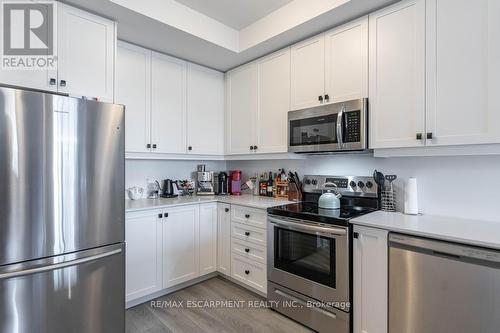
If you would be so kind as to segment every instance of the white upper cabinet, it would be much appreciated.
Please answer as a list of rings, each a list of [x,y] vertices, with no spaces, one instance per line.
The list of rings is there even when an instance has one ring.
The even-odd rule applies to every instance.
[[[370,148],[384,148],[421,146],[426,143],[423,137],[425,130],[425,0],[406,0],[370,15],[369,20],[369,92],[370,114]]]
[[[426,132],[432,135],[432,139],[427,140],[427,145],[452,145],[500,143],[500,105],[497,97],[500,87],[500,0],[427,0],[427,36],[426,41],[427,59],[427,117]]]
[[[58,6],[58,91],[72,95],[91,97],[113,103],[114,83],[115,33],[115,27],[114,22],[78,9],[59,4]]]
[[[197,204],[190,206],[184,206],[171,208],[164,211],[163,226],[163,288],[168,288],[183,282],[190,280],[199,276],[199,208]]]
[[[203,275],[217,271],[217,213],[217,203],[209,203],[207,204],[201,204],[199,208],[199,274]]]
[[[368,97],[368,17],[364,17],[355,21],[334,29],[325,33],[325,95],[328,101],[334,103],[363,98]]]
[[[290,108],[290,49],[287,48],[257,61],[258,79],[258,104],[257,127],[257,137],[258,147],[257,152],[262,153],[282,153],[287,152],[287,114]]]
[[[325,64],[324,33],[292,46],[291,49],[291,109],[293,110],[316,106],[322,104],[324,92]]]
[[[224,128],[224,77],[223,73],[193,64],[188,64],[187,85],[187,149],[189,153],[200,154],[210,154],[215,155],[223,153]]]
[[[154,52],[152,52],[152,113],[151,117],[152,141],[152,151],[160,153],[186,153],[186,85],[187,63],[181,60]]]
[[[117,47],[116,68],[116,91],[115,102],[126,106],[125,113],[125,135],[126,133],[125,143],[127,152],[148,152],[150,143],[150,126],[151,104],[151,52],[145,49],[127,43],[119,42]]]
[[[226,78],[226,100],[227,132],[228,136],[227,145],[227,149],[230,154],[244,154],[252,152],[257,144],[256,132],[257,110],[258,105],[257,94],[257,67],[256,63],[250,63],[227,73]]]

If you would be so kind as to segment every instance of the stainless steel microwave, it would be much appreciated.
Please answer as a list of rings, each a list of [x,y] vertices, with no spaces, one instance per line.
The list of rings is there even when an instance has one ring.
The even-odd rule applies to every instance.
[[[339,103],[323,105],[311,108],[288,112],[288,151],[295,153],[321,153],[347,151],[362,151],[368,149],[368,100],[366,99],[353,100]]]

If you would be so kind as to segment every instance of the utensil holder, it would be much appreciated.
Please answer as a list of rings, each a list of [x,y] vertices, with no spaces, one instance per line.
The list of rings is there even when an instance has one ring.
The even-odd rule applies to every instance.
[[[387,191],[381,191],[381,209],[384,211],[391,212],[395,212],[396,210],[396,194],[394,190],[389,190]]]

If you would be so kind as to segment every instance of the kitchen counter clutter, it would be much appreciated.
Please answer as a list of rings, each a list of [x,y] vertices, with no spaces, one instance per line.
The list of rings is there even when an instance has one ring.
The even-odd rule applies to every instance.
[[[495,222],[464,219],[452,217],[421,215],[407,215],[400,213],[393,213],[381,211],[378,211],[352,219],[350,222],[355,225],[375,228],[417,236],[432,238],[439,240],[449,241],[466,244],[491,248],[500,249],[500,222]]]
[[[290,203],[290,201],[268,197],[256,196],[249,194],[244,194],[240,196],[182,196],[174,198],[147,199],[133,200],[126,200],[126,213],[130,212],[153,209],[159,209],[169,207],[215,202],[238,205],[260,209],[266,209],[270,207],[282,205]]]

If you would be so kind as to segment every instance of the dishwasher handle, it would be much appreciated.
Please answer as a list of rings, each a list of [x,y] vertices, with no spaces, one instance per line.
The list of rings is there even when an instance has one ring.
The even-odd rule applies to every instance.
[[[457,260],[477,260],[496,264],[500,264],[500,251],[491,250],[479,247],[437,240],[432,240],[424,238],[394,233],[389,233],[389,247],[394,247],[415,249],[417,251],[446,257]]]

